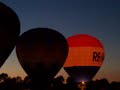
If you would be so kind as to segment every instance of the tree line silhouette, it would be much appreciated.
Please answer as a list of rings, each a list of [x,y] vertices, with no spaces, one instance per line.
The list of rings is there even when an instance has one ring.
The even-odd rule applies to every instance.
[[[8,76],[9,75],[5,73],[1,73],[0,76],[0,90],[31,90],[32,83],[31,79],[27,76],[23,79],[20,77],[19,76],[11,78],[12,77]],[[50,82],[50,85],[46,86],[47,88],[43,90],[79,90],[80,90],[80,89],[77,84],[73,79],[69,77],[70,78],[68,78],[66,83],[64,83],[64,78],[61,76],[58,77],[54,79]],[[103,78],[103,79],[92,81],[91,81],[87,83],[86,84],[86,89],[84,90],[120,90],[120,82],[115,82],[109,83],[107,79]],[[41,83],[44,81],[39,81],[38,84],[39,82]],[[42,90],[43,89],[36,89],[38,90]]]

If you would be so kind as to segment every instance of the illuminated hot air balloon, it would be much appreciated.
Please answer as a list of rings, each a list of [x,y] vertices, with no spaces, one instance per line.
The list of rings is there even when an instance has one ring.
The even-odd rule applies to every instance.
[[[17,15],[16,14],[11,8],[0,2],[0,67],[1,67],[12,51],[16,43],[17,38],[19,37],[20,29],[20,23]]]
[[[22,66],[26,72],[32,79],[40,82],[41,81],[42,81],[42,86],[44,82],[46,83],[52,79],[54,78],[54,77],[61,68],[63,65],[66,59],[68,52],[68,46],[67,41],[63,35],[56,31],[48,28],[34,28],[36,29],[32,29],[26,32],[21,35],[16,46],[16,50],[17,56]]]
[[[69,51],[67,59],[64,65],[64,68],[71,77],[75,79],[76,82],[86,82],[92,79],[93,77],[97,72],[101,66],[103,62],[104,58],[104,48],[101,42],[96,38],[92,36],[85,34],[80,34],[72,36],[67,39],[69,47]]]

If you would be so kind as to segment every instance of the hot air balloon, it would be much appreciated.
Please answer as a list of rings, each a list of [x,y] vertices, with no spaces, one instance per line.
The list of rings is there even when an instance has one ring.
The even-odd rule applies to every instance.
[[[16,50],[17,56],[23,68],[30,77],[32,79],[34,83],[38,84],[42,81],[42,83],[41,85],[44,86],[43,84],[45,80],[45,86],[46,84],[46,83],[54,78],[54,77],[61,68],[63,65],[66,59],[68,52],[68,46],[67,41],[63,35],[56,31],[52,29],[46,28],[34,28],[36,29],[32,29],[26,32],[21,35],[16,46]],[[38,83],[36,83],[38,80],[40,82]],[[34,79],[36,81],[34,82]]]
[[[19,37],[20,29],[20,23],[17,15],[16,14],[11,8],[0,2],[0,67],[1,67],[12,51],[16,43],[17,38]]]
[[[68,56],[64,65],[64,68],[71,77],[77,82],[83,82],[81,83],[87,82],[92,79],[97,72],[101,66],[103,62],[104,58],[104,48],[101,42],[96,38],[92,36],[85,34],[78,34],[67,38],[68,43],[69,47],[69,51]]]

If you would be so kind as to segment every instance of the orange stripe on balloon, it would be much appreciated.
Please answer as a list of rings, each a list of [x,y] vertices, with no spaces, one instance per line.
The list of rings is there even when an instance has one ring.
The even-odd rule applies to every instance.
[[[69,47],[69,51],[68,56],[64,65],[64,67],[79,66],[101,66],[102,62],[103,64],[104,54],[104,49],[99,47]],[[93,57],[94,52],[95,54]],[[96,56],[97,54],[98,56],[99,57]]]

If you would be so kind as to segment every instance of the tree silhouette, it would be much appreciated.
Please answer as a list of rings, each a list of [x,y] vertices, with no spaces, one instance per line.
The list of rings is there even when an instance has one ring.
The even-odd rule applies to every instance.
[[[62,76],[60,76],[58,77],[53,80],[53,84],[54,90],[63,90],[64,88],[64,83],[63,85],[64,79]]]
[[[81,90],[78,87],[76,82],[70,77],[67,79],[67,83],[66,84],[62,83],[64,82],[64,78],[61,76],[58,77],[54,79],[48,84],[44,82],[44,86],[41,88],[42,87],[36,88],[38,87],[34,88],[31,88],[33,82],[32,81],[29,76],[26,76],[23,81],[22,78],[18,76],[19,77],[14,77],[12,78],[7,75],[9,74],[3,73],[1,74],[0,75],[0,90]],[[86,90],[120,90],[120,82],[115,82],[109,83],[107,79],[104,78],[102,79],[88,82],[86,88]],[[39,78],[36,83],[37,83],[41,84],[42,82],[42,80],[39,81]]]
[[[107,79],[103,78],[104,79],[93,81],[91,81],[87,83],[87,87],[86,90],[109,90],[109,83]]]
[[[67,90],[80,90],[78,87],[77,83],[70,77],[68,77],[67,82]]]
[[[3,74],[0,74],[0,83],[6,81],[4,80],[8,78],[8,75],[5,73],[1,73]]]
[[[31,87],[31,80],[29,76],[26,76],[23,81],[23,85],[24,89],[30,89]]]
[[[22,82],[22,81],[21,77],[16,77],[12,78],[7,75],[6,73],[2,73],[1,75],[0,73],[0,90],[22,90],[23,87],[21,86]]]
[[[110,90],[120,90],[120,82],[112,82],[110,85]]]

